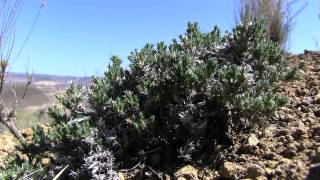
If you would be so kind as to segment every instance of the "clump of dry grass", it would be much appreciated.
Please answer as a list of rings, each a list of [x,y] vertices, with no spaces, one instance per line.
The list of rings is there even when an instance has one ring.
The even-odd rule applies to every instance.
[[[237,17],[237,21],[239,22],[247,21],[251,21],[256,18],[264,18],[265,22],[266,31],[272,41],[279,43],[284,49],[288,49],[288,43],[289,35],[293,27],[293,21],[296,16],[302,11],[307,4],[305,4],[296,11],[292,13],[292,6],[298,1],[296,0],[291,1],[287,0],[240,0],[240,8]]]

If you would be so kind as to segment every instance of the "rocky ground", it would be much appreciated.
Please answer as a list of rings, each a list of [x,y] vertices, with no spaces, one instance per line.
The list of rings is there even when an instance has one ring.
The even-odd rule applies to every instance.
[[[289,57],[290,66],[299,68],[300,79],[295,81],[283,83],[281,86],[281,93],[287,96],[289,101],[288,105],[283,107],[265,128],[265,130],[246,135],[238,139],[238,142],[225,153],[224,163],[218,171],[219,175],[223,177],[261,179],[320,179],[320,149],[320,56],[320,52],[314,52],[306,51],[303,55],[293,56]]]
[[[320,149],[320,56],[320,52],[314,52],[306,51],[305,53],[297,56],[291,56],[289,59],[290,63],[290,67],[298,67],[300,79],[290,82],[286,82],[281,85],[281,94],[286,95],[289,101],[287,105],[283,107],[265,128],[261,131],[254,133],[245,135],[239,138],[237,143],[223,154],[225,156],[223,165],[216,172],[218,176],[222,177],[238,179],[239,178],[264,179],[320,179]]]
[[[181,168],[172,176],[166,175],[159,173],[158,176],[163,179],[177,179],[181,180],[190,179],[254,179],[262,180],[269,179],[306,179],[311,180],[316,179],[320,179],[320,82],[320,52],[315,52],[307,51],[303,54],[289,57],[290,67],[298,67],[299,71],[300,79],[290,82],[286,82],[281,85],[280,92],[288,97],[289,103],[278,112],[277,115],[270,120],[271,124],[266,124],[264,129],[260,131],[255,131],[251,133],[239,136],[234,145],[220,152],[219,158],[221,165],[215,169],[209,168],[200,168],[189,165]],[[5,134],[0,136],[0,165],[4,165],[4,161],[3,157],[9,152],[13,150],[13,138],[9,135]],[[118,172],[120,179],[125,179],[134,173],[135,169],[127,171]],[[150,180],[156,173],[151,167],[143,176]]]
[[[13,136],[7,132],[0,135],[0,137],[0,167],[5,167],[5,163],[6,157],[8,154],[14,150],[15,142],[15,140]]]

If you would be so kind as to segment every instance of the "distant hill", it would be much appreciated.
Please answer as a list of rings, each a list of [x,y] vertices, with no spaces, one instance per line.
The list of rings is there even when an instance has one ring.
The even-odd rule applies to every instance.
[[[61,85],[65,85],[66,87],[70,81],[74,81],[81,84],[85,83],[90,81],[91,77],[87,77],[71,76],[62,76],[56,75],[38,74],[33,74],[33,82],[46,81],[56,82],[57,83]],[[22,73],[10,72],[8,73],[7,74],[7,82],[23,83],[26,82],[27,78],[27,77],[26,73]]]
[[[70,81],[74,81],[80,84],[90,83],[91,78],[72,76],[61,76],[55,75],[37,74],[33,74],[32,82],[26,93],[26,97],[22,100],[22,96],[26,86],[27,79],[27,75],[24,73],[15,73],[9,72],[11,73],[7,73],[5,85],[2,93],[2,97],[4,101],[8,106],[12,106],[15,104],[15,100],[14,95],[12,91],[13,86],[17,94],[17,99],[19,103],[18,107],[23,108],[34,106],[40,106],[53,103],[55,99],[54,96],[55,94],[63,92],[69,85]]]
[[[55,75],[37,74],[33,74],[32,82],[28,89],[27,89],[25,97],[23,99],[23,95],[26,87],[27,77],[26,73],[13,73],[11,72],[6,74],[6,79],[3,90],[1,96],[3,103],[8,107],[17,106],[17,120],[16,124],[18,128],[23,128],[30,127],[38,122],[42,122],[48,120],[47,116],[45,114],[47,108],[53,105],[56,101],[55,96],[53,95],[59,94],[65,91],[71,81],[81,84],[90,83],[91,78],[72,76],[61,76]],[[0,125],[0,135],[5,129],[1,123]]]

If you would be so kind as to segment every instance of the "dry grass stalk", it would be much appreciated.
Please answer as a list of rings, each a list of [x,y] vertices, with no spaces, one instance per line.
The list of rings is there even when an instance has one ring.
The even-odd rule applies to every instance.
[[[293,19],[306,7],[307,3],[306,3],[293,13],[292,10],[292,5],[299,1],[295,0],[291,1],[287,0],[240,0],[240,7],[237,19],[237,21],[243,22],[244,21],[251,21],[256,18],[264,18],[265,22],[266,30],[268,35],[271,40],[278,43],[286,50],[288,49],[288,41],[290,33],[292,30],[294,24]]]
[[[0,122],[5,125],[14,136],[21,141],[24,141],[24,138],[16,127],[14,123],[16,120],[16,108],[18,104],[18,100],[15,89],[12,87],[12,91],[14,94],[16,104],[11,108],[6,105],[3,99],[3,90],[6,83],[5,81],[11,55],[14,46],[15,36],[15,25],[21,11],[21,9],[25,1],[23,0],[5,0],[0,2]],[[18,58],[30,36],[32,31],[39,16],[41,10],[45,3],[42,3],[35,19],[33,23],[30,31],[24,42],[22,47],[20,47],[19,52],[17,56],[14,61]],[[32,75],[27,74],[28,79],[26,84],[25,91],[23,94],[24,99],[26,92],[32,81]]]

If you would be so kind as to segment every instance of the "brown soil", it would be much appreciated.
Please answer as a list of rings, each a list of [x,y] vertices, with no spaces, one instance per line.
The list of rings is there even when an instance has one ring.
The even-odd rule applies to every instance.
[[[11,134],[9,132],[5,132],[0,134],[0,168],[5,168],[7,162],[6,160],[9,154],[13,152],[15,150],[15,146],[18,144],[18,140]],[[32,129],[30,128],[26,128],[25,130],[24,128],[21,132],[27,142],[31,142],[32,140]],[[48,123],[40,124],[40,126],[43,128],[44,132],[48,132]]]
[[[8,133],[4,133],[0,135],[0,164],[0,168],[3,167],[5,167],[5,160],[8,154],[14,150],[15,143],[16,139],[10,134]]]

